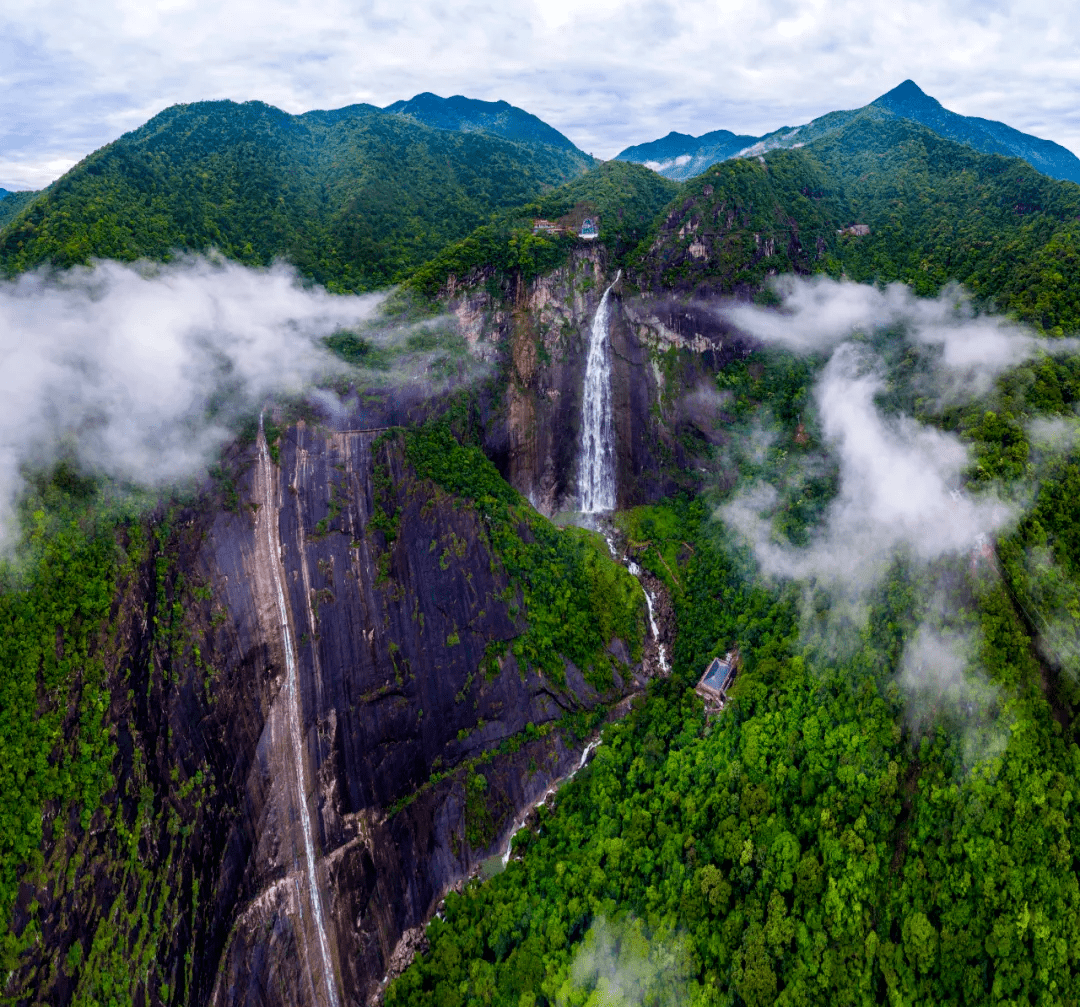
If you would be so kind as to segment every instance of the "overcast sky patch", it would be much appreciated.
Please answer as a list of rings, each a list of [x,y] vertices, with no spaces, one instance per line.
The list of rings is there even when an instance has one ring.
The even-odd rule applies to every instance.
[[[301,8],[281,0],[176,0],[154,4],[120,0],[8,0],[0,24],[0,187],[41,187],[79,159],[173,103],[216,98],[261,99],[293,113],[366,101],[381,106],[422,91],[510,101],[550,122],[586,151],[605,157],[675,130],[696,135],[719,128],[756,135],[836,109],[860,107],[909,77],[955,112],[994,118],[1079,151],[1080,10],[1067,5],[910,0],[891,2],[744,0],[725,2],[642,0],[550,0],[519,4],[328,0]]]

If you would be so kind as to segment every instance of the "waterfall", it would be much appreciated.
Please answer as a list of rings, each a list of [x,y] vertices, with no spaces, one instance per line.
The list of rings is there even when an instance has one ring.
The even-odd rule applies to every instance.
[[[665,645],[661,642],[659,628],[655,618],[654,609],[654,597],[647,587],[641,581],[642,570],[638,564],[632,560],[627,563],[628,572],[638,580],[645,595],[651,634],[658,647],[658,659],[661,669],[661,673],[666,677],[670,671],[667,659]]]
[[[296,656],[290,630],[280,565],[280,548],[274,526],[277,511],[273,504],[270,460],[263,429],[263,417],[260,413],[259,426],[259,465],[263,472],[264,510],[263,517],[273,581],[276,590],[278,614],[281,622],[282,641],[287,673],[286,686],[289,701],[288,722],[295,762],[296,797],[303,838],[309,894],[319,944],[329,1007],[339,1007],[336,980],[331,962],[318,880],[312,829],[306,795],[303,746],[301,732],[301,704],[297,684]]]
[[[605,290],[593,320],[583,393],[581,448],[579,470],[579,508],[582,513],[600,513],[615,510],[616,501],[615,444],[612,409],[611,366],[611,351],[608,333],[610,318],[610,291],[621,275],[621,269],[612,284]]]

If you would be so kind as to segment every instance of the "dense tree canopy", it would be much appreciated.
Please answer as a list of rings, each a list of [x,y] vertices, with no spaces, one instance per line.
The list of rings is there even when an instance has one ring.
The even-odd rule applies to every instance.
[[[337,290],[354,290],[385,285],[412,271],[448,243],[466,235],[498,209],[518,205],[585,171],[593,161],[579,151],[511,141],[485,133],[444,131],[364,105],[294,116],[262,103],[218,101],[172,106],[138,129],[88,156],[0,232],[0,266],[12,273],[44,262],[63,267],[95,257],[164,259],[178,251],[201,251],[212,247],[245,263],[265,265],[283,256],[306,275]]]

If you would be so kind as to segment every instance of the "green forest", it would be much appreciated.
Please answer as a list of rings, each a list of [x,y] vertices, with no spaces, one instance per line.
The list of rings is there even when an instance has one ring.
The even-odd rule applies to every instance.
[[[593,160],[579,151],[510,141],[487,133],[443,131],[366,105],[293,116],[263,103],[219,101],[172,106],[136,130],[90,155],[46,190],[0,232],[0,268],[10,274],[44,263],[65,267],[97,257],[127,261],[214,249],[248,265],[267,265],[281,257],[293,263],[302,274],[338,292],[384,287],[407,275],[449,243],[467,235],[495,211],[519,205],[589,169]]]

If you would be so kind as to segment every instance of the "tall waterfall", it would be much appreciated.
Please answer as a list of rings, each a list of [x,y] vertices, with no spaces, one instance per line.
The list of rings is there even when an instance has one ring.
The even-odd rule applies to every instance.
[[[309,897],[316,930],[325,985],[327,1007],[339,1007],[336,977],[332,965],[318,880],[314,836],[307,803],[304,766],[304,749],[301,730],[302,710],[298,689],[296,659],[290,627],[280,564],[281,548],[276,534],[277,512],[273,498],[270,460],[263,424],[263,416],[260,412],[258,447],[264,494],[262,521],[265,529],[267,549],[277,600],[278,617],[281,625],[283,649],[287,669],[286,686],[289,702],[287,719],[295,765],[295,796],[301,827]]]
[[[611,349],[608,334],[610,319],[610,291],[621,275],[621,269],[612,284],[605,290],[593,320],[583,394],[581,446],[579,469],[579,510],[584,513],[612,512],[616,505],[615,443],[612,408],[611,367]]]

